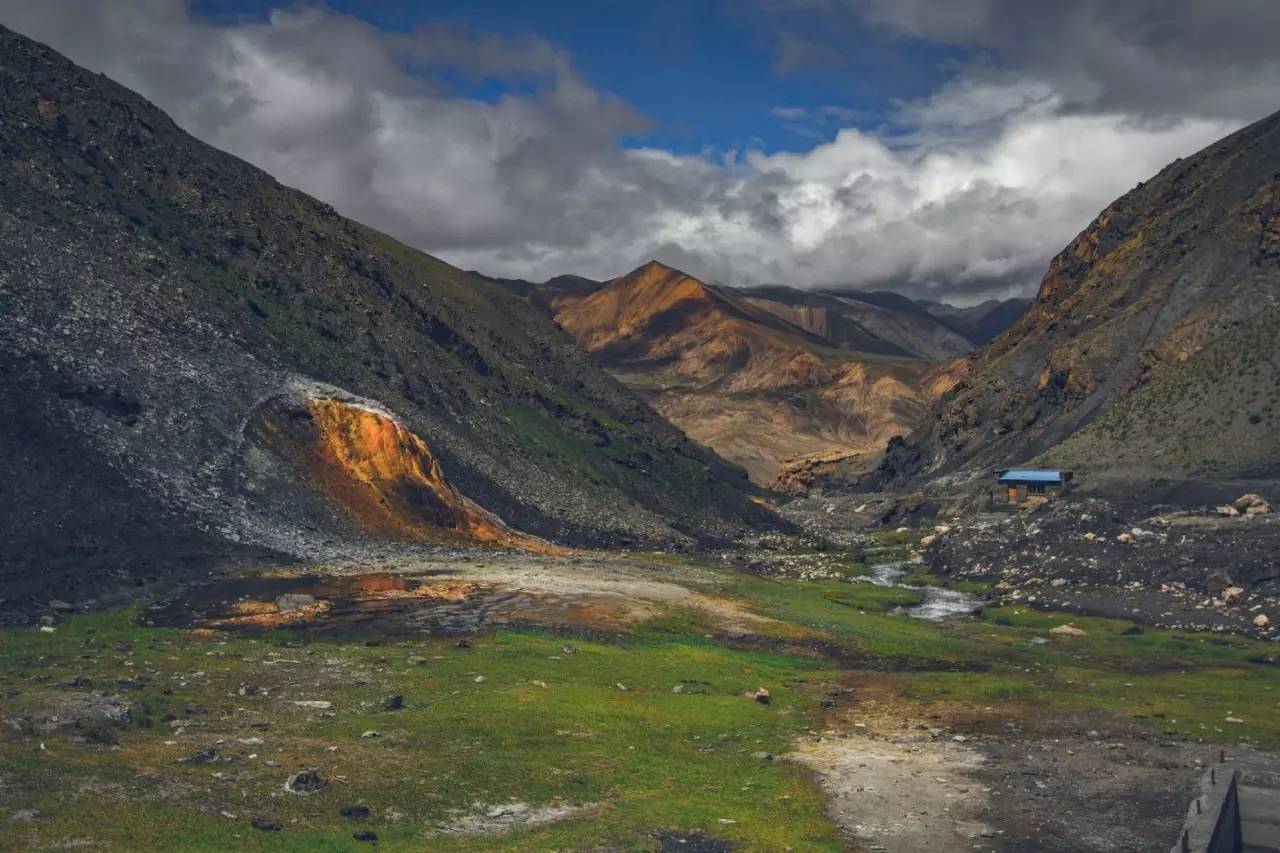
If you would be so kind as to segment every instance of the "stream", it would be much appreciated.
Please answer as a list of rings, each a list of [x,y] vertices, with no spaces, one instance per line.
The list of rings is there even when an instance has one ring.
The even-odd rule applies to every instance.
[[[938,621],[954,617],[973,615],[985,604],[983,599],[970,593],[934,586],[915,586],[898,582],[910,566],[919,565],[919,560],[907,560],[870,566],[870,581],[877,586],[906,589],[922,593],[924,598],[920,604],[907,608],[907,613],[912,617],[930,621]]]

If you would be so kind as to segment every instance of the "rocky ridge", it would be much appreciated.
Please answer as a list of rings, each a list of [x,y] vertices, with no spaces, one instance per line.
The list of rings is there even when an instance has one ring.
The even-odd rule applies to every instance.
[[[1109,206],[1051,264],[1032,306],[1012,327],[956,368],[965,374],[933,408],[909,440],[889,448],[878,474],[866,481],[874,487],[942,477],[960,481],[1023,462],[1070,467],[1100,481],[1145,484],[1156,478],[1264,478],[1280,472],[1280,354],[1271,343],[1280,327],[1280,113],[1229,136],[1192,157],[1174,163]]]

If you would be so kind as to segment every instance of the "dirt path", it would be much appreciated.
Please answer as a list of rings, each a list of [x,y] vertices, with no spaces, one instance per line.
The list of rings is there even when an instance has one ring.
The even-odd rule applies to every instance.
[[[989,789],[975,778],[986,762],[983,753],[970,745],[967,736],[948,733],[935,712],[896,697],[892,683],[877,675],[859,673],[850,678],[852,702],[829,713],[824,731],[800,742],[788,758],[813,770],[829,799],[829,813],[849,839],[869,850],[899,851],[992,849],[997,832],[985,818],[990,811]]]
[[[815,772],[830,800],[828,811],[844,832],[870,850],[900,851],[988,849],[982,839],[994,837],[995,831],[981,819],[986,803],[986,792],[967,775],[983,763],[983,755],[960,744],[931,742],[904,731],[882,737],[826,731],[822,737],[802,743],[790,757]]]

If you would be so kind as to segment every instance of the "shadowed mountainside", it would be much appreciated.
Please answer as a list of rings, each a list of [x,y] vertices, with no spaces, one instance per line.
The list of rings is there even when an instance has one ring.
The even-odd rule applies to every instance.
[[[938,302],[925,302],[921,303],[926,310],[945,324],[961,334],[976,347],[985,345],[1014,324],[1033,302],[1029,298],[1011,298],[1002,300],[988,300],[976,305],[960,308]]]
[[[0,416],[13,440],[1,455],[8,507],[0,534],[5,588],[19,598],[22,579],[43,572],[67,581],[44,595],[75,596],[77,578],[131,571],[117,552],[130,537],[148,538],[137,574],[160,578],[174,562],[161,559],[165,540],[190,546],[192,565],[244,551],[319,555],[340,544],[388,536],[385,518],[371,525],[370,505],[413,528],[409,538],[458,543],[532,534],[565,543],[664,542],[729,536],[746,525],[780,523],[752,501],[743,474],[694,444],[598,367],[554,323],[507,292],[338,215],[333,209],[190,137],[143,98],[29,40],[0,27]],[[343,449],[347,492],[337,495],[307,459],[325,445]],[[382,438],[379,451],[355,445]]]
[[[922,426],[904,442],[893,442],[871,484],[878,487],[949,474],[962,479],[990,469],[1027,461],[1068,466],[1103,479],[1142,483],[1155,478],[1256,478],[1280,475],[1280,333],[1280,114],[1275,114],[1171,165],[1109,206],[1052,262],[1031,308],[1009,329],[964,364],[965,376],[932,410]]]

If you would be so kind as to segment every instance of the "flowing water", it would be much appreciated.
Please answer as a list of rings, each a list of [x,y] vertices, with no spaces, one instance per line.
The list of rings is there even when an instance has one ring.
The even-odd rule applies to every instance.
[[[920,565],[918,560],[907,560],[870,566],[870,581],[877,586],[906,589],[922,593],[924,597],[921,603],[907,609],[908,614],[916,618],[931,621],[936,621],[975,614],[985,603],[983,599],[972,594],[936,586],[917,586],[899,583],[909,566]]]

